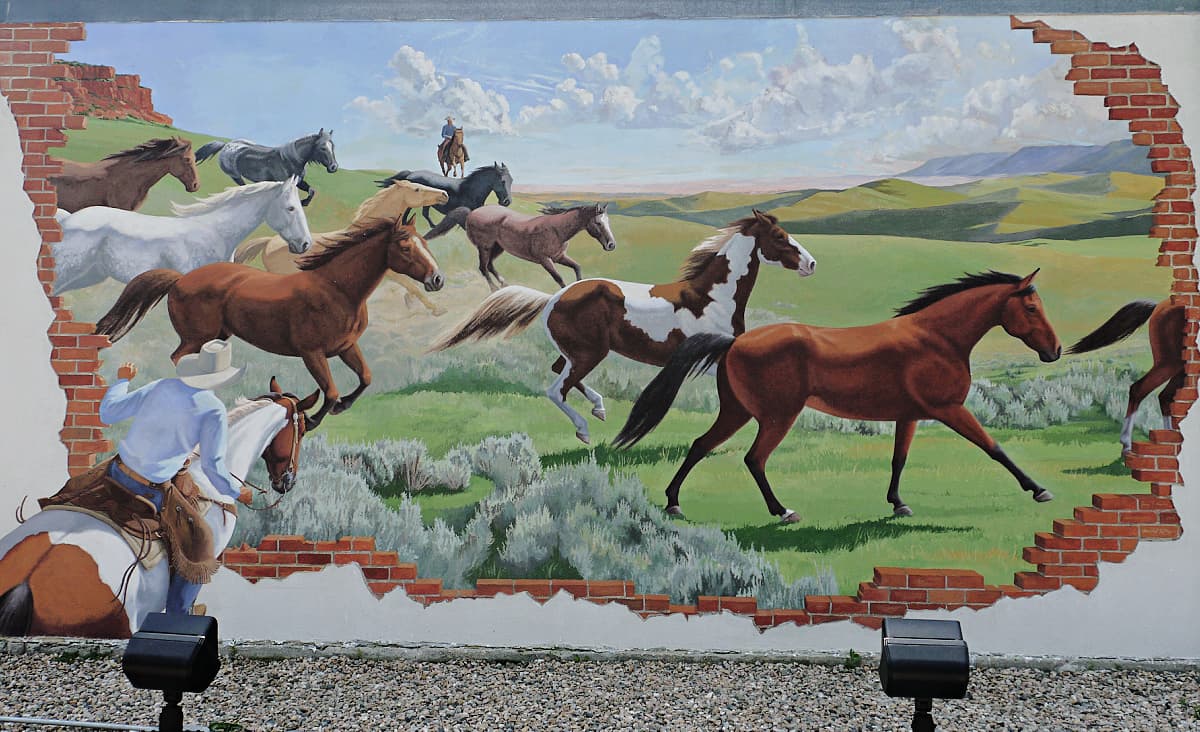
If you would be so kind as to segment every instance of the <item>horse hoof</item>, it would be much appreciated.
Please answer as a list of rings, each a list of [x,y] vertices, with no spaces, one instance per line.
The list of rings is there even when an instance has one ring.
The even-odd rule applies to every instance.
[[[586,445],[590,445],[590,438],[588,434],[580,432],[576,432],[576,436],[582,443]]]
[[[1033,495],[1033,499],[1037,502],[1047,502],[1052,501],[1054,497],[1052,493],[1047,490],[1043,489],[1039,492],[1037,492]]]
[[[907,517],[913,515],[913,511],[906,505],[901,505],[894,508],[893,515],[897,517]]]
[[[431,310],[431,314],[435,317],[439,317],[446,314],[449,311],[444,308],[438,307]]]
[[[801,521],[800,517],[794,510],[787,510],[780,518],[780,524],[788,524],[797,523]]]
[[[681,519],[685,518],[684,514],[681,509],[678,505],[674,505],[666,507],[665,511],[667,515],[673,518]]]
[[[351,404],[340,400],[331,408],[330,413],[332,415],[336,415],[340,414],[344,412],[350,408]]]
[[[606,420],[606,408],[594,408],[591,413],[595,417],[602,421]]]

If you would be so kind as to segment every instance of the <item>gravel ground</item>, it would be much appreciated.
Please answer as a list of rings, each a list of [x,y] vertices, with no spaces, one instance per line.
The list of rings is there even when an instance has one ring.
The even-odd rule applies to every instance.
[[[912,702],[884,697],[874,666],[851,668],[793,663],[533,660],[518,662],[474,661],[422,662],[311,658],[270,661],[227,659],[217,680],[203,696],[184,695],[187,724],[236,723],[227,730],[736,730],[909,730]],[[967,700],[935,702],[934,718],[947,730],[1200,730],[1200,671],[1111,670],[1056,672],[1022,668],[975,668]],[[154,693],[132,689],[121,672],[119,661],[109,658],[82,660],[42,653],[0,655],[0,716],[30,716],[155,725],[160,699]],[[0,723],[0,729],[64,729]]]

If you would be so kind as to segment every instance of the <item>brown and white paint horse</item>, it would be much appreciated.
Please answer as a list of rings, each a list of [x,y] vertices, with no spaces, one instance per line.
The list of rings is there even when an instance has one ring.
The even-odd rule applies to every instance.
[[[780,227],[775,217],[755,210],[753,215],[735,222],[694,248],[683,265],[679,281],[655,285],[597,278],[578,281],[550,295],[520,286],[505,287],[488,297],[467,320],[432,346],[431,351],[440,351],[467,341],[515,334],[530,326],[540,314],[548,335],[561,355],[551,367],[559,376],[545,393],[573,422],[579,440],[590,443],[587,421],[565,401],[570,389],[579,389],[593,405],[592,415],[602,420],[607,416],[602,396],[582,381],[612,351],[639,362],[663,366],[686,337],[701,333],[738,335],[745,331],[745,309],[762,264],[782,267],[808,277],[817,266],[814,257]]]
[[[1184,344],[1186,319],[1185,306],[1169,298],[1157,303],[1147,300],[1131,302],[1124,306],[1101,326],[1068,349],[1069,354],[1086,353],[1112,344],[1127,337],[1149,320],[1149,337],[1154,365],[1146,374],[1131,385],[1126,413],[1120,437],[1123,453],[1131,451],[1134,416],[1142,401],[1161,385],[1167,384],[1160,393],[1159,400],[1164,429],[1172,429],[1170,406],[1185,380]]]
[[[166,604],[169,575],[165,556],[147,569],[123,536],[107,523],[78,511],[51,509],[37,513],[0,540],[0,636],[39,635],[124,638],[136,631],[149,613],[161,612]],[[247,475],[257,457],[263,458],[274,489],[281,494],[293,488],[305,425],[304,412],[316,403],[318,391],[304,399],[285,393],[272,378],[270,393],[254,400],[243,400],[228,414],[229,430],[226,466],[239,480]],[[231,500],[217,492],[200,469],[200,461],[194,458],[189,472],[209,504],[204,516],[213,532],[215,550],[219,555],[232,536],[237,518],[219,505]]]

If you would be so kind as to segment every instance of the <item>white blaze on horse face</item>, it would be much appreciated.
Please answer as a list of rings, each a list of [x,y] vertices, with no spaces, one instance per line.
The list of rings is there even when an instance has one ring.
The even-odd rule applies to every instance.
[[[605,251],[611,251],[615,249],[616,245],[615,238],[612,232],[608,214],[604,211],[598,218],[603,237],[601,241],[602,247]]]
[[[816,260],[808,251],[793,238],[788,236],[788,244],[798,252],[799,260],[797,271],[801,277],[806,277],[812,275],[815,269]],[[774,266],[782,266],[783,263],[779,260],[768,259],[760,249],[759,254],[759,258],[762,263]]]
[[[716,333],[733,334],[733,317],[736,307],[734,299],[739,281],[748,273],[755,242],[755,238],[735,233],[720,251],[719,256],[724,256],[729,266],[729,275],[725,280],[714,285],[708,294],[712,300],[698,318],[688,309],[676,310],[668,300],[650,295],[652,285],[615,281],[625,296],[625,320],[629,325],[642,331],[654,341],[665,342],[675,329],[687,336],[703,333]],[[547,305],[547,313],[553,308]]]
[[[295,177],[279,184],[281,188],[280,195],[268,210],[265,222],[288,243],[289,250],[294,254],[304,254],[311,245],[312,238],[299,196]]]

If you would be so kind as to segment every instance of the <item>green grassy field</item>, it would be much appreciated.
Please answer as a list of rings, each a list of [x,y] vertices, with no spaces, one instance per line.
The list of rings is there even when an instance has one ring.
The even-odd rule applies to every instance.
[[[776,451],[767,467],[782,501],[804,517],[798,526],[775,526],[741,461],[754,432],[747,427],[695,470],[680,496],[689,520],[719,525],[746,545],[763,549],[790,578],[832,568],[843,591],[851,592],[878,565],[969,567],[981,571],[989,582],[1006,583],[1024,566],[1020,549],[1093,493],[1129,490],[1132,485],[1117,458],[1117,423],[1095,409],[1066,424],[1039,430],[993,430],[1014,460],[1058,495],[1050,504],[1036,504],[980,451],[939,425],[921,427],[905,473],[903,494],[917,515],[894,520],[885,501],[892,437],[798,430]],[[552,357],[539,327],[505,346],[464,347],[436,357],[422,355],[428,345],[488,295],[472,248],[460,230],[432,243],[449,284],[432,297],[450,311],[439,319],[405,303],[402,290],[385,283],[370,300],[372,323],[360,341],[377,382],[350,412],[327,419],[321,428],[332,440],[359,442],[385,438],[420,439],[435,456],[494,434],[528,432],[547,466],[592,459],[638,476],[656,504],[689,443],[710,425],[711,414],[677,410],[636,450],[615,454],[606,447],[629,411],[629,400],[608,396],[609,422],[592,422],[594,450],[582,447],[565,417],[542,395]],[[751,326],[783,319],[833,326],[849,326],[881,321],[920,290],[969,272],[993,269],[1024,274],[1041,267],[1037,283],[1049,318],[1066,345],[1080,338],[1131,299],[1162,297],[1169,289],[1170,271],[1153,266],[1159,242],[1142,235],[1069,241],[1039,239],[1003,244],[875,235],[796,235],[821,264],[810,279],[765,266],[750,303]],[[711,213],[754,203],[746,194],[713,193],[627,199],[642,215],[612,215],[618,249],[607,254],[585,234],[573,240],[570,251],[586,274],[646,282],[671,281],[688,250],[714,232],[713,227],[676,217],[688,205]],[[968,188],[936,189],[887,180],[830,199],[833,205],[888,206],[903,211],[902,198],[933,207],[964,197],[1003,196],[1021,185],[1021,217],[1006,224],[1039,226],[1059,215],[1076,220],[1129,206],[1153,194],[1146,176],[1111,175],[1104,178],[1056,175],[1022,182],[982,181]],[[332,175],[312,166],[308,178],[319,193],[307,212],[313,232],[342,228],[360,201],[373,193],[379,172],[342,169]],[[169,375],[175,338],[162,305],[104,356],[107,377],[124,360],[138,361],[145,379]],[[1008,383],[1061,373],[1069,363],[1041,364],[1025,346],[996,328],[972,354],[976,375]],[[89,129],[72,133],[61,157],[88,161],[174,130],[132,121],[89,120]],[[312,383],[298,360],[271,356],[240,343],[235,353],[251,374],[240,388],[248,397],[261,392],[269,375],[278,374],[288,389],[306,393]],[[475,478],[465,492],[419,495],[426,522],[438,517],[452,522],[493,489],[487,479]],[[111,305],[122,288],[110,282],[65,296],[79,319],[94,319]],[[506,256],[496,266],[509,281],[552,292],[553,284],[540,266]],[[166,215],[169,201],[192,200],[177,181],[169,178],[153,190],[143,212]],[[1102,354],[1144,368],[1150,361],[1144,333]],[[507,161],[515,179],[514,208],[530,212],[553,195],[522,195],[520,161]],[[200,167],[203,195],[232,184],[212,160]],[[1082,199],[1070,197],[1072,185],[1108,204],[1054,210]],[[346,392],[354,383],[346,368],[335,363],[335,377]],[[600,370],[612,376],[627,368],[615,357]],[[208,137],[182,132],[199,147]],[[453,358],[461,372],[442,371]]]

